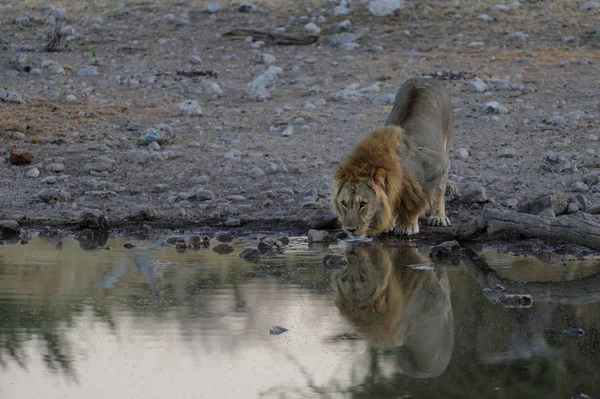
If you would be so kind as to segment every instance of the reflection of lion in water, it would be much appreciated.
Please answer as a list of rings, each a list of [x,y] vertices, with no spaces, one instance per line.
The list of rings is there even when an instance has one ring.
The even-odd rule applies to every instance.
[[[430,378],[439,376],[446,368],[451,358],[454,338],[453,323],[453,314],[450,301],[450,288],[445,269],[439,268],[432,270],[416,270],[407,266],[413,264],[422,264],[425,259],[418,254],[416,248],[388,248],[377,246],[351,248],[347,253],[348,264],[346,268],[332,277],[335,294],[335,302],[342,315],[354,325],[365,339],[377,348],[390,348],[394,347],[398,364],[408,376],[419,378]]]
[[[353,236],[375,235],[393,229],[396,234],[412,235],[419,232],[418,218],[431,206],[428,222],[430,226],[449,226],[450,222],[445,213],[445,202],[444,198],[448,177],[450,144],[452,133],[452,109],[449,95],[442,85],[434,79],[408,79],[398,91],[394,106],[386,122],[386,126],[377,128],[367,134],[341,163],[334,176],[335,184],[332,200],[332,205],[346,233]]]

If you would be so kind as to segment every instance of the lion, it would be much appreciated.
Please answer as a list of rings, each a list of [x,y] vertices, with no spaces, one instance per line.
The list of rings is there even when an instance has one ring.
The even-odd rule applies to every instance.
[[[335,304],[343,317],[347,319],[372,346],[379,349],[393,349],[397,363],[406,375],[416,378],[435,378],[446,370],[452,355],[454,336],[454,320],[450,297],[450,288],[447,274],[444,268],[439,267],[429,270],[415,270],[408,265],[421,264],[427,259],[418,254],[416,248],[405,247],[393,248],[372,245],[368,247],[351,247],[346,254],[348,263],[345,269],[338,273],[331,275],[335,298]]]
[[[351,237],[377,236],[381,233],[393,230],[396,235],[413,235],[419,232],[418,220],[429,209],[427,220],[428,225],[446,227],[451,225],[445,211],[445,194],[450,164],[449,157],[452,135],[452,109],[450,96],[441,83],[433,79],[413,78],[406,81],[398,90],[393,108],[383,126],[370,131],[340,164],[334,175],[334,186],[332,198],[332,206],[345,232]]]

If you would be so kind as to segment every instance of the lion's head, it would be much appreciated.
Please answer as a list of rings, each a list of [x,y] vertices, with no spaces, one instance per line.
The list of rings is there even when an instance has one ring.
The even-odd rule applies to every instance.
[[[333,208],[337,215],[346,234],[352,237],[360,237],[384,230],[392,229],[394,221],[391,204],[385,190],[386,170],[381,168],[371,171],[369,175],[356,177],[351,177],[345,169],[340,168],[335,176],[336,187],[333,202]]]
[[[344,270],[332,276],[336,306],[342,314],[370,344],[378,348],[394,348],[397,363],[407,375],[417,378],[431,378],[439,375],[446,369],[452,354],[454,336],[453,329],[453,314],[450,299],[450,288],[445,269],[437,267],[433,270],[416,270],[407,265],[424,263],[428,260],[419,254],[416,248],[390,248],[371,245],[366,247],[352,247],[347,253],[348,264]]]

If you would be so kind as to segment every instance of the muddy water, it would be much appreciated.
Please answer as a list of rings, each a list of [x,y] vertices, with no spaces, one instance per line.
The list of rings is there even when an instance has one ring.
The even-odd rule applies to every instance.
[[[348,267],[324,266],[320,263],[328,248],[308,246],[304,237],[293,238],[284,253],[264,258],[255,265],[237,257],[242,249],[256,245],[255,237],[232,241],[233,253],[220,255],[210,248],[180,253],[164,243],[164,237],[146,241],[111,237],[105,246],[111,249],[91,250],[70,237],[61,243],[34,237],[28,245],[10,244],[0,245],[0,398],[255,398],[409,398],[466,398],[470,397],[525,398],[567,398],[582,392],[592,396],[600,394],[600,294],[599,259],[591,257],[582,260],[557,255],[513,256],[490,250],[478,251],[493,271],[453,264],[435,265],[417,249],[397,245],[339,244],[328,247],[347,253]],[[505,294],[530,294],[534,303],[501,304],[498,300]],[[289,330],[279,335],[269,334],[274,325]],[[575,328],[583,329],[583,335],[563,333]],[[134,249],[123,248],[124,242],[134,242]]]

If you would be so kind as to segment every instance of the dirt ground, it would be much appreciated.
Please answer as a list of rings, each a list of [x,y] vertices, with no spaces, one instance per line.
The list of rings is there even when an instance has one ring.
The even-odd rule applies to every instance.
[[[331,2],[282,1],[256,2],[257,9],[239,13],[238,4],[222,2],[220,12],[205,12],[206,1],[54,1],[50,7],[44,2],[10,0],[0,3],[0,88],[19,93],[25,103],[0,102],[0,135],[4,157],[0,158],[0,219],[15,219],[27,226],[62,225],[77,218],[84,208],[101,209],[114,228],[142,222],[164,227],[181,227],[301,229],[328,215],[332,176],[337,164],[367,131],[384,121],[391,106],[384,101],[409,77],[426,75],[441,79],[453,97],[455,125],[450,183],[459,191],[448,195],[448,213],[454,228],[469,220],[485,204],[464,202],[460,192],[470,182],[485,188],[488,200],[513,209],[519,202],[552,191],[583,194],[591,203],[600,203],[600,122],[600,9],[580,1],[526,1],[496,10],[494,1],[414,1],[394,16],[376,17],[369,14],[366,3],[353,0],[348,15],[333,15]],[[230,39],[221,35],[237,27],[304,35],[311,20],[322,29],[316,44],[290,46]],[[272,65],[281,68],[279,79],[269,88],[270,98],[259,102],[250,97],[247,85]],[[170,125],[169,139],[158,146],[139,143],[139,137],[156,124]],[[8,160],[12,143],[34,155],[31,166],[14,166]],[[202,109],[202,116],[182,116],[177,104],[189,100],[196,100]],[[57,26],[63,32],[58,52],[44,49]],[[489,114],[483,105],[494,100],[502,106],[499,114]],[[475,92],[468,81],[477,76],[488,88]],[[545,156],[562,155],[559,162],[543,168]],[[349,19],[349,30],[338,34],[338,24]],[[359,84],[339,95],[334,94],[353,84]]]

